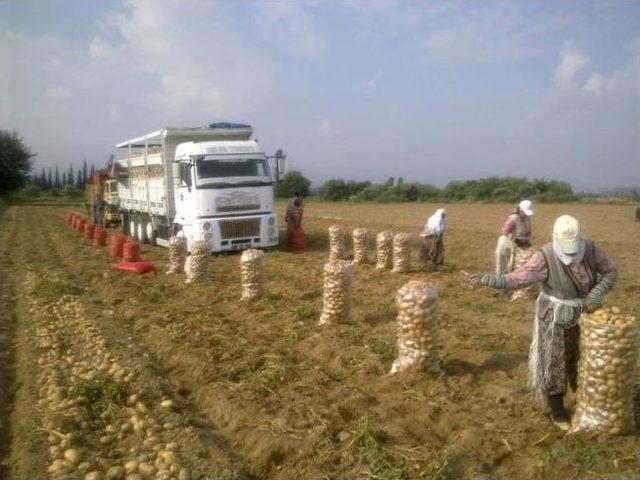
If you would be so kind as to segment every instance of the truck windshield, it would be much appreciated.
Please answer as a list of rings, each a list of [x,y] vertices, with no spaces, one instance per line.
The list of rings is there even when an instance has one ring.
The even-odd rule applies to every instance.
[[[269,176],[268,163],[263,159],[249,159],[245,158],[223,159],[210,159],[201,159],[196,162],[198,179],[203,179],[229,177],[264,177]]]

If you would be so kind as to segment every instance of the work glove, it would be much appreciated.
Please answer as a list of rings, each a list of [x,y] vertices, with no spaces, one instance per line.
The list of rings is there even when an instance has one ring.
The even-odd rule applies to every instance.
[[[594,286],[590,291],[587,296],[585,300],[587,310],[592,311],[596,309],[603,304],[604,300],[604,295],[613,287],[613,283],[609,280],[604,278]]]
[[[475,276],[480,284],[491,288],[502,289],[507,289],[507,283],[506,278],[502,275],[496,275],[481,273],[479,273]]]

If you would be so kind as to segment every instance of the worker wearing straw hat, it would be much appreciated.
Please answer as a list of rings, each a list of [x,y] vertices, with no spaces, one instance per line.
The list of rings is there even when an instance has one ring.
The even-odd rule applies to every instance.
[[[511,215],[509,215],[503,224],[495,253],[496,270],[495,274],[505,274],[513,270],[514,266],[515,252],[517,248],[529,248],[532,233],[531,224],[531,217],[534,213],[532,207],[532,202],[529,200],[522,200]]]
[[[546,396],[552,419],[559,428],[565,431],[571,426],[564,405],[564,397],[568,383],[575,392],[577,384],[577,362],[579,355],[579,330],[578,319],[583,309],[593,309],[602,303],[604,295],[611,289],[617,280],[618,272],[606,253],[583,235],[578,220],[568,215],[563,215],[556,220],[553,231],[553,240],[535,253],[525,265],[505,275],[476,274],[475,279],[485,286],[502,289],[514,289],[538,283],[543,285],[537,299],[533,338],[530,350],[529,366],[533,387],[539,395]]]

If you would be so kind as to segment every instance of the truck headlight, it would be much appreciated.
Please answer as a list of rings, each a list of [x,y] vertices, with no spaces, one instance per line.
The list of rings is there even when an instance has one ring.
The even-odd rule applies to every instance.
[[[268,230],[268,234],[270,237],[274,235],[275,231],[276,230],[272,227],[269,227]]]
[[[209,241],[211,240],[213,236],[211,232],[209,232],[204,235],[204,239],[205,241]]]
[[[208,230],[212,227],[211,226],[210,222],[203,222],[201,226],[203,230]]]
[[[269,217],[268,220],[268,224],[269,226],[273,226],[275,223],[275,218],[273,217]]]

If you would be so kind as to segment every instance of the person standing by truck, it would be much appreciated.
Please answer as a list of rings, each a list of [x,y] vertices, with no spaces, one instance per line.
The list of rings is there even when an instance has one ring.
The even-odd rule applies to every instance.
[[[304,212],[303,200],[301,196],[300,192],[294,192],[294,196],[288,203],[285,215],[285,220],[287,224],[287,234],[288,244],[290,248],[295,248],[294,244],[294,232],[303,230],[301,226]]]
[[[517,248],[529,248],[532,232],[530,217],[534,214],[531,200],[522,200],[511,215],[509,215],[503,224],[495,253],[495,271],[496,275],[505,274],[513,270],[514,266],[515,253]]]
[[[97,225],[104,226],[104,217],[105,209],[107,205],[105,200],[103,199],[101,194],[98,194],[94,205],[94,223]]]

